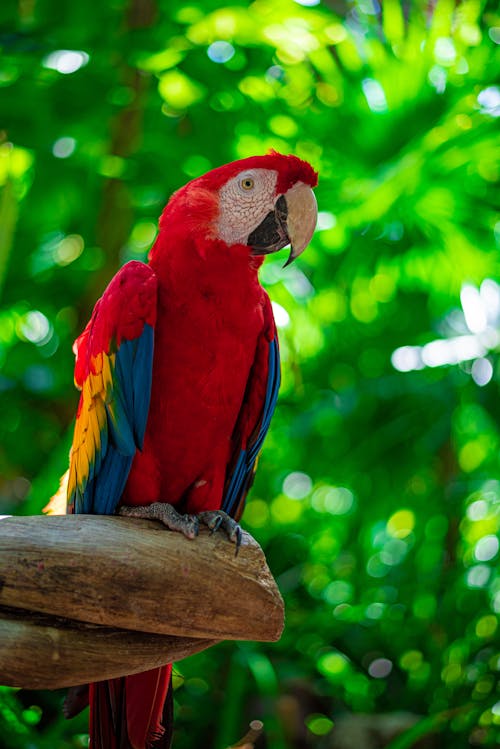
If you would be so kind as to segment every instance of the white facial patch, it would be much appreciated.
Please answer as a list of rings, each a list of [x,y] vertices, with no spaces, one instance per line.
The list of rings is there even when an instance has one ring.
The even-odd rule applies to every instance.
[[[217,221],[217,236],[229,245],[238,244],[246,244],[248,237],[260,224],[270,211],[274,211],[276,198],[277,171],[264,169],[250,169],[242,172],[224,185],[221,189],[219,195],[220,212]]]

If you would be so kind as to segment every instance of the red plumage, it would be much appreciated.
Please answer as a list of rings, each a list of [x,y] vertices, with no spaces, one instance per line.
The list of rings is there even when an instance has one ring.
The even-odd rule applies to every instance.
[[[223,488],[231,447],[230,440],[241,406],[255,354],[257,340],[263,329],[265,312],[270,301],[257,279],[257,266],[249,273],[248,256],[235,254],[221,242],[217,242],[209,263],[200,256],[195,245],[184,238],[181,252],[177,251],[182,238],[166,231],[159,236],[150,264],[159,280],[158,315],[156,328],[151,403],[143,451],[134,460],[123,498],[124,504],[148,504],[161,497],[175,505],[182,503],[182,511],[191,513],[220,508]],[[174,226],[179,219],[174,215],[169,226]],[[174,429],[165,429],[166,424],[176,425]],[[254,416],[254,427],[259,415],[258,411]]]
[[[242,173],[259,176],[262,170],[275,173],[272,204],[298,182],[313,187],[318,177],[310,165],[294,157],[273,153],[225,165],[187,184],[172,196],[162,215],[159,234],[150,254],[149,266],[132,262],[120,271],[96,305],[90,323],[75,344],[75,382],[82,390],[70,466],[69,504],[77,512],[112,512],[118,504],[138,506],[167,501],[181,512],[193,514],[225,507],[228,490],[235,494],[229,512],[239,518],[253,472],[256,454],[265,436],[280,382],[272,356],[277,356],[276,335],[270,300],[258,281],[258,269],[262,261],[245,242],[228,243],[220,238],[220,190]],[[169,666],[146,673],[91,686],[91,746],[95,749],[142,749],[168,746],[169,740],[163,724],[171,671]],[[148,376],[153,358],[150,403],[144,393],[149,387]],[[246,210],[254,210],[244,193]],[[240,465],[241,479],[234,475]]]

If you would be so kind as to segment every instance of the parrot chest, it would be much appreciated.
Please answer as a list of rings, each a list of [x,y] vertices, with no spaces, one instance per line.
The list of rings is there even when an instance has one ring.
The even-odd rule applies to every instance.
[[[160,293],[155,339],[151,402],[143,451],[134,460],[125,499],[127,503],[146,503],[161,498],[174,504],[186,503],[186,495],[196,486],[201,494],[207,495],[200,504],[187,501],[187,509],[191,512],[213,505],[220,506],[226,469],[230,456],[232,434],[242,405],[259,335],[263,326],[263,291],[258,284],[232,295],[216,293],[208,287],[199,289],[196,298],[174,299],[166,291]],[[151,497],[144,494],[145,482],[150,487]]]

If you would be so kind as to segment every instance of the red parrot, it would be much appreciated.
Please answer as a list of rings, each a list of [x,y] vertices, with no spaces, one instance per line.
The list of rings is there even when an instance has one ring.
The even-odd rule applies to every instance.
[[[232,162],[191,181],[172,196],[161,216],[159,234],[149,254],[149,264],[131,261],[118,272],[96,304],[88,325],[75,343],[75,383],[81,391],[71,451],[68,484],[68,512],[129,515],[156,519],[193,539],[201,522],[216,530],[221,527],[238,548],[241,533],[238,522],[277,399],[280,376],[278,343],[270,300],[258,281],[258,270],[265,255],[292,244],[288,263],[304,250],[314,231],[317,213],[313,189],[318,176],[310,165],[296,157],[273,153]],[[171,665],[147,672],[90,685],[90,746],[94,749],[162,749],[170,746],[172,727]]]

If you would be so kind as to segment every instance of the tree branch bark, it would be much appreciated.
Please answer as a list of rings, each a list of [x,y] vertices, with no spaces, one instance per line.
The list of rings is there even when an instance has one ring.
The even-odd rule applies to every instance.
[[[0,520],[0,683],[35,688],[67,686],[142,671],[183,657],[224,639],[275,641],[280,637],[284,620],[283,603],[262,551],[254,539],[245,532],[238,557],[234,545],[220,533],[211,535],[205,528],[193,542],[155,522],[118,517],[77,515],[73,516],[13,517]]]
[[[7,686],[22,687],[28,689],[52,689],[77,685],[137,673],[179,660],[216,644],[217,640],[146,634],[86,624],[65,619],[0,607],[0,683]]]

